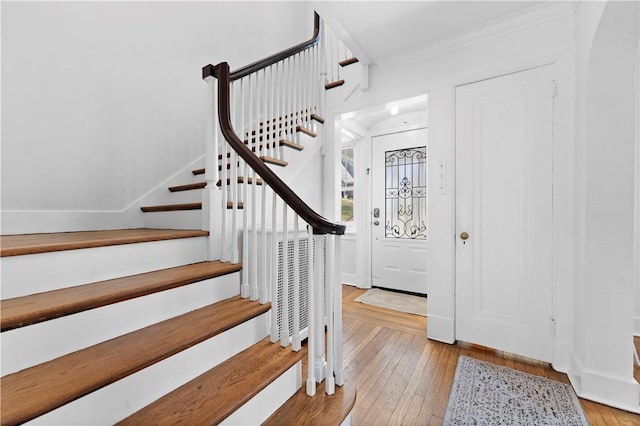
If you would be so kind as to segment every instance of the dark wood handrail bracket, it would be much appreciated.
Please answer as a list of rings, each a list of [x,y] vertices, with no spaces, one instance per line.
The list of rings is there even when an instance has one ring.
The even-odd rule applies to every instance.
[[[259,176],[304,220],[313,228],[314,234],[328,234],[343,235],[347,226],[328,221],[312,209],[287,185],[251,151],[249,147],[242,142],[233,129],[230,117],[230,71],[228,63],[222,62],[214,67],[214,75],[218,80],[218,115],[221,131],[228,143]]]
[[[231,82],[258,71],[305,50],[317,44],[320,38],[320,16],[314,12],[314,31],[312,36],[309,40],[231,72],[228,63],[224,62],[214,66],[210,64],[202,68],[202,78],[215,77],[218,81],[218,119],[222,133],[229,144],[258,175],[279,195],[282,200],[313,228],[313,233],[317,235],[330,234],[343,235],[346,229],[344,225],[328,221],[312,209],[260,159],[250,149],[237,135],[232,126],[230,116],[230,86]]]

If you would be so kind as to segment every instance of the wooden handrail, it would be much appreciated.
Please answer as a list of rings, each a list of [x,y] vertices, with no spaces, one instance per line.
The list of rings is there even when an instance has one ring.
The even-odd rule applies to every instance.
[[[312,209],[260,159],[241,140],[236,134],[231,123],[230,114],[230,94],[231,74],[228,63],[222,62],[212,68],[213,76],[218,79],[218,117],[222,134],[230,145],[243,159],[280,197],[290,207],[313,228],[313,234],[330,234],[343,235],[346,229],[344,225],[330,222]]]
[[[320,18],[317,12],[314,12],[314,31],[312,37],[308,40],[297,45],[255,62],[230,73],[230,81],[234,81],[274,64],[286,58],[294,55],[318,43],[320,35]],[[202,77],[203,79],[210,76],[214,76],[214,66],[210,64],[202,68]]]

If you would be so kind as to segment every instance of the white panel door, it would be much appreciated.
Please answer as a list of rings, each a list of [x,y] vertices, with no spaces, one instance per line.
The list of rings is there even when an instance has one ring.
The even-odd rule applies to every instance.
[[[545,361],[551,361],[552,349],[552,87],[550,66],[530,70],[458,87],[456,95],[456,339],[465,341]]]
[[[427,185],[426,154],[427,128],[419,129],[372,137],[371,187],[372,191],[372,286],[394,289],[423,294],[427,294],[427,243],[426,239]]]

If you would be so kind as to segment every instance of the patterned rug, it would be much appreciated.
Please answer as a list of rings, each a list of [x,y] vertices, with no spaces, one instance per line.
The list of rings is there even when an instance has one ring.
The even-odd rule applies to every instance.
[[[457,365],[453,384],[450,393],[443,425],[485,425],[489,426],[504,425],[569,425],[574,426],[590,425],[571,386],[555,381],[460,355]]]
[[[398,292],[384,290],[376,288],[372,288],[354,300],[358,302],[380,307],[427,317],[427,298]]]

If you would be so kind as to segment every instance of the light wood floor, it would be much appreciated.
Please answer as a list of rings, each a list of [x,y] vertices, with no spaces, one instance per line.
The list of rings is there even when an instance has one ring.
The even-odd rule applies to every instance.
[[[426,339],[426,318],[414,315],[401,313],[358,303],[353,300],[365,291],[349,286],[343,286],[343,328],[345,367],[350,379],[355,381],[357,388],[357,400],[353,411],[352,424],[356,426],[368,425],[422,425],[441,424],[454,374],[458,355],[464,355],[545,377],[565,383],[569,383],[568,377],[551,369],[548,364],[473,345],[463,344],[450,345]],[[640,416],[582,399],[581,403],[592,425],[640,425]]]

